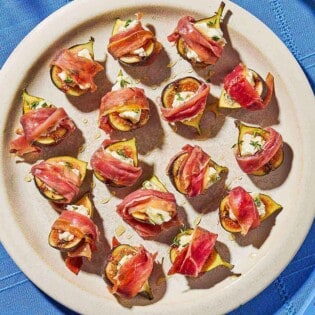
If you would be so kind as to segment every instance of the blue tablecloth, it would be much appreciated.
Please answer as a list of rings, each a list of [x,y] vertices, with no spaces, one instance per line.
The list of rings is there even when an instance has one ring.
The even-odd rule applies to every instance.
[[[230,313],[231,315],[250,314],[315,314],[315,222],[302,246],[292,261],[273,283],[268,286],[263,292],[249,302]],[[233,1],[250,12],[261,20],[273,30],[289,49],[302,67],[314,91],[315,83],[315,0],[235,0]],[[74,313],[50,298],[33,285],[15,264],[0,243],[0,314],[74,314]],[[71,0],[0,0],[0,66],[2,66],[15,47],[24,37],[31,30],[46,17]]]

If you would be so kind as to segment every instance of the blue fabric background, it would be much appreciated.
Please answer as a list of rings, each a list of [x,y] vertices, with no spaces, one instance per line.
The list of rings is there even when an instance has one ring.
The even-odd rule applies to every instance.
[[[263,292],[249,302],[230,313],[230,315],[261,314],[298,314],[315,315],[315,223],[312,227],[304,243],[292,261],[273,283],[268,286]],[[235,0],[233,1],[257,17],[276,33],[293,54],[303,69],[314,91],[315,81],[315,2],[311,0]],[[49,297],[38,289],[20,270],[11,259],[0,243],[0,314],[76,314]],[[64,0],[0,0],[0,68],[19,42],[39,23],[46,17],[70,1]]]

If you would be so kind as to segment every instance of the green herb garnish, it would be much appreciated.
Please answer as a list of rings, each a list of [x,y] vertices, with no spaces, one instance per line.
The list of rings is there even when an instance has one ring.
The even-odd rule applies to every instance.
[[[256,206],[259,207],[261,206],[261,201],[259,197],[255,197],[254,201]]]
[[[128,80],[122,79],[120,82],[120,87],[123,88],[129,84],[131,83],[127,81]]]
[[[174,237],[173,241],[171,245],[171,246],[175,246],[179,247],[180,246],[180,242],[178,238],[176,237]]]
[[[31,103],[30,108],[33,109],[34,109],[39,106],[39,102],[37,101],[35,101]]]
[[[179,94],[181,93],[176,93],[176,97],[178,101],[184,101],[184,98]]]
[[[260,150],[262,147],[262,145],[257,141],[255,141],[251,140],[250,142],[250,146],[251,145],[256,149]]]
[[[216,19],[213,21],[211,21],[211,20],[207,22],[207,24],[209,27],[213,27],[216,23]]]
[[[65,167],[70,168],[72,168],[72,164],[66,161],[67,162],[64,162]]]
[[[215,41],[221,40],[220,39],[220,37],[216,36],[214,36],[211,38]]]
[[[69,84],[73,82],[73,80],[69,77],[67,77],[64,81],[64,82]]]
[[[128,19],[125,24],[124,27],[127,28],[129,26],[132,21],[132,19]]]
[[[124,150],[120,149],[116,151],[117,154],[125,158],[127,157]]]
[[[254,130],[253,135],[254,138],[258,136],[260,136],[260,134],[258,130]]]

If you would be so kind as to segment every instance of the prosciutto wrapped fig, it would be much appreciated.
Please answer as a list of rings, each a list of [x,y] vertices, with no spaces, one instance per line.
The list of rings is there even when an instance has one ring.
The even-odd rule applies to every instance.
[[[110,289],[111,293],[125,298],[130,299],[139,294],[144,294],[148,299],[153,299],[151,288],[148,280],[152,272],[155,256],[151,254],[142,246],[137,247],[126,244],[120,244],[115,238],[113,248],[108,257],[105,269],[105,276],[111,284]]]
[[[50,75],[52,81],[56,87],[65,93],[72,96],[79,96],[89,91],[94,92],[96,91],[97,87],[94,81],[94,77],[101,71],[104,69],[102,65],[94,61],[94,39],[92,38],[86,43],[80,44],[73,46],[68,49],[62,49],[57,53],[51,62]]]
[[[195,66],[204,67],[215,64],[221,56],[226,42],[220,27],[221,18],[225,4],[222,2],[217,12],[214,16],[196,21],[192,16],[185,16],[180,19],[173,33],[168,36],[168,42],[176,42],[177,51],[181,56]]]
[[[90,163],[94,171],[95,176],[100,180],[108,184],[119,187],[131,186],[134,185],[142,173],[142,169],[138,165],[138,156],[135,138],[123,141],[117,140],[104,140],[100,148],[92,155]]]
[[[201,194],[222,178],[223,174],[228,172],[228,169],[217,164],[212,160],[209,155],[202,150],[198,145],[192,146],[188,144],[182,148],[182,151],[175,155],[168,164],[167,171],[176,189],[181,193],[190,197],[194,197]]]
[[[118,75],[117,80],[111,91],[104,96],[101,101],[99,119],[99,128],[108,133],[112,132],[113,130],[128,131],[144,126],[147,122],[149,118],[149,103],[146,97],[143,89],[135,87],[131,78],[123,75],[121,70]]]
[[[117,212],[128,224],[132,226],[139,235],[145,238],[151,238],[156,236],[164,230],[168,229],[173,226],[182,224],[177,215],[177,207],[175,197],[172,193],[168,192],[160,182],[156,176],[143,184],[143,188],[135,191],[125,197],[121,203],[117,207]]]
[[[176,273],[192,277],[197,277],[201,274],[222,265],[232,270],[233,265],[223,260],[220,256],[215,248],[216,238],[217,240],[217,234],[212,233],[198,226],[194,229],[188,229],[179,233],[174,239],[170,252],[170,258],[173,265],[168,272],[168,276]]]
[[[224,87],[221,93],[219,104],[219,108],[230,108],[232,109],[243,108],[251,110],[260,110],[266,108],[270,101],[274,90],[274,76],[269,72],[265,80],[255,71],[247,68],[244,64],[240,63],[233,71],[224,78]]]
[[[72,202],[79,193],[79,189],[86,175],[87,163],[72,157],[66,156],[60,156],[58,157],[54,157],[41,162],[35,165],[31,168],[31,172],[34,177],[35,184],[44,197],[55,203],[61,203],[68,204]]]
[[[50,146],[58,144],[73,132],[76,128],[75,124],[63,108],[57,108],[45,99],[35,96],[29,95],[27,91],[23,89],[22,100],[23,115],[20,120],[22,128],[17,131],[19,135],[18,137],[10,142],[10,152],[20,156],[33,152],[41,152],[41,146]]]
[[[163,117],[165,120],[171,123],[180,122],[186,125],[194,127],[200,134],[200,129],[199,125],[206,105],[207,97],[210,91],[210,86],[205,83],[198,80],[198,79],[191,77],[186,77],[170,83],[163,90],[161,99],[163,107],[161,109]]]
[[[112,35],[109,40],[108,51],[114,58],[127,65],[145,65],[154,59],[155,56],[159,53],[162,48],[162,46],[157,40],[151,31],[143,28],[141,21],[142,16],[141,12],[136,14],[136,19],[129,19],[125,21],[117,18],[112,31]]]
[[[71,205],[72,207],[67,210],[62,211],[59,217],[52,226],[49,236],[49,245],[59,250],[68,253],[65,262],[69,270],[76,274],[78,274],[81,268],[83,261],[83,257],[85,257],[89,260],[91,260],[92,252],[96,250],[96,243],[99,237],[99,232],[97,227],[90,218],[88,213],[91,213],[92,209],[86,209],[85,214],[82,210],[82,205],[76,204],[78,205]]]
[[[258,193],[249,193],[243,188],[238,186],[232,189],[226,197],[221,202],[219,211],[220,221],[223,228],[228,231],[234,233],[240,232],[242,235],[246,235],[248,231],[257,227],[266,219],[275,212],[281,210],[282,206],[274,201],[272,198],[264,194]]]
[[[234,153],[237,161],[241,169],[248,174],[260,176],[265,175],[276,169],[282,164],[284,157],[282,136],[274,129],[270,127],[264,128],[245,125],[239,121],[234,122],[239,130],[238,142],[234,147]]]

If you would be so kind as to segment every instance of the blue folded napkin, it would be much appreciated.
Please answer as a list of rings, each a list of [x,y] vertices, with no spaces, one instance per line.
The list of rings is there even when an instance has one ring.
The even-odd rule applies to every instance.
[[[294,258],[284,271],[261,293],[249,302],[230,313],[230,315],[253,314],[300,314],[315,315],[315,309],[315,222],[302,246]],[[315,38],[314,34],[315,28],[315,4],[313,0],[261,0],[257,1],[239,0],[233,1],[257,17],[276,33],[292,53],[303,69],[314,91],[315,85]],[[0,314],[76,314],[49,297],[31,283],[15,264],[0,243]],[[0,5],[0,68],[2,66],[12,51],[17,45],[36,25],[53,12],[70,1],[64,0],[1,0]]]

